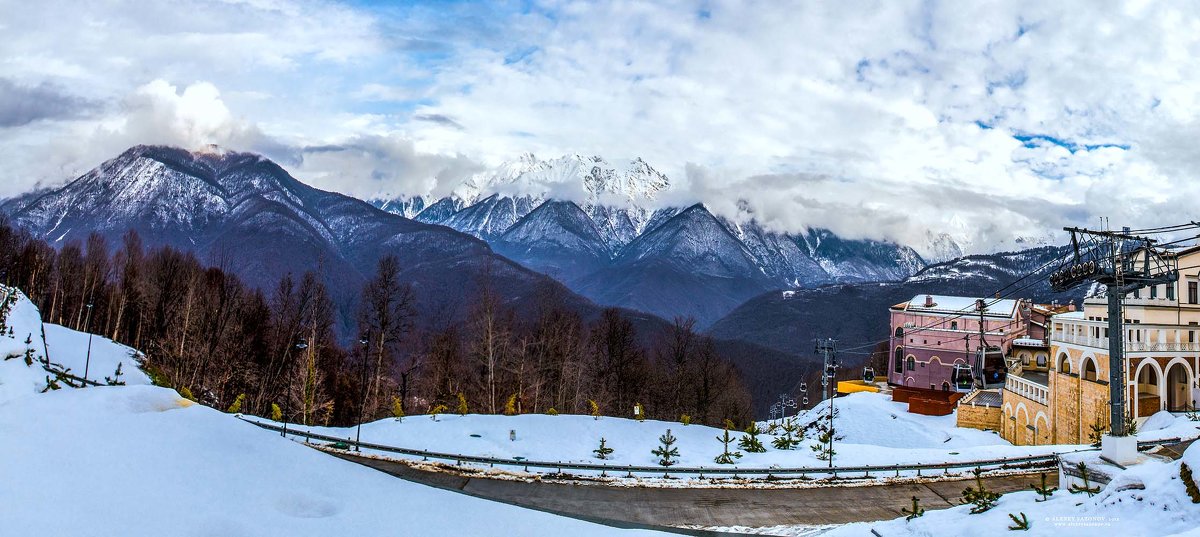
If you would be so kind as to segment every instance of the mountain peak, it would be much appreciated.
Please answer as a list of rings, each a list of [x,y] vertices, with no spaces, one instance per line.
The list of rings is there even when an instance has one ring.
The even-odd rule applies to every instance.
[[[526,196],[539,200],[548,198],[567,199],[586,205],[632,205],[654,199],[659,192],[669,187],[669,179],[639,157],[620,165],[613,165],[601,156],[566,155],[548,160],[541,160],[531,153],[524,153],[516,159],[504,163],[492,170],[475,175],[454,191],[455,195],[470,204],[497,193],[509,196]]]

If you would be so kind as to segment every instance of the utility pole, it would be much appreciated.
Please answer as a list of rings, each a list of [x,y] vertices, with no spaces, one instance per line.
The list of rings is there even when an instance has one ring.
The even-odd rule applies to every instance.
[[[982,389],[986,387],[985,370],[988,347],[985,338],[985,317],[986,303],[982,298],[976,300],[976,308],[979,314],[979,344],[977,354],[976,366],[973,372],[975,388]]]
[[[834,396],[836,392],[836,386],[835,382],[837,365],[835,354],[836,339],[827,338],[823,340],[818,339],[815,344],[816,352],[823,354],[824,360],[824,372],[822,376],[822,385],[829,401],[828,425],[829,431],[829,468],[833,467],[833,444],[835,436],[833,420],[834,416]]]
[[[1054,291],[1062,292],[1092,282],[1104,285],[1107,291],[1110,407],[1110,433],[1104,440],[1112,439],[1114,454],[1119,448],[1127,455],[1132,445],[1132,453],[1136,456],[1136,442],[1127,432],[1125,403],[1127,388],[1124,354],[1123,299],[1125,294],[1147,286],[1172,283],[1178,279],[1177,260],[1167,252],[1155,247],[1157,240],[1130,234],[1127,227],[1121,232],[1088,230],[1081,228],[1068,227],[1063,230],[1070,232],[1073,253],[1070,259],[1049,277]],[[1110,450],[1104,449],[1106,457]]]

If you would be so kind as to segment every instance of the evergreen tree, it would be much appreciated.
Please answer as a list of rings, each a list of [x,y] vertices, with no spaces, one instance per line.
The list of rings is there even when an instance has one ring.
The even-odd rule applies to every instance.
[[[227,412],[233,414],[237,414],[241,412],[241,409],[245,399],[245,395],[246,394],[242,393],[237,395],[233,403],[228,407]]]
[[[596,457],[603,460],[607,459],[614,451],[614,449],[607,447],[605,438],[601,437],[599,448],[593,451]]]
[[[742,458],[742,453],[737,451],[729,452],[729,444],[735,440],[730,435],[729,429],[725,428],[722,435],[715,438],[723,444],[723,453],[715,458],[714,461],[719,464],[734,464],[736,459]]]
[[[824,461],[830,461],[837,455],[833,443],[844,439],[844,437],[837,435],[835,429],[831,427],[828,421],[821,419],[816,423],[816,428],[819,434],[816,439],[816,442],[809,447],[815,452],[818,459]]]
[[[985,512],[991,509],[1002,495],[993,491],[987,490],[982,480],[983,468],[975,468],[973,472],[976,482],[976,487],[969,487],[964,490],[963,494],[964,504],[974,504],[970,511],[971,514],[977,514]]]
[[[598,420],[601,416],[599,407],[596,401],[590,399],[587,401],[589,406],[590,414],[594,419]]]
[[[120,378],[123,374],[122,368],[123,362],[118,362],[118,364],[113,377],[105,377],[106,383],[111,386],[118,386],[125,385],[124,381],[120,380]],[[240,394],[243,396],[245,394]]]
[[[444,413],[448,410],[446,406],[442,404],[437,404],[431,408],[430,412],[430,416],[433,421],[437,421],[438,415]]]
[[[1089,470],[1084,462],[1080,461],[1076,466],[1077,470],[1079,471],[1084,482],[1082,486],[1074,484],[1068,489],[1072,494],[1085,493],[1090,497],[1101,491],[1099,486],[1091,487]]]
[[[33,361],[34,349],[32,346],[32,338],[30,333],[25,341],[26,349],[24,356],[24,361],[27,366],[32,366]]]
[[[276,422],[282,422],[282,412],[279,406],[275,403],[271,403],[271,419]]]
[[[465,416],[469,411],[467,402],[465,397],[462,392],[458,392],[456,395],[458,402],[457,411],[460,416]]]
[[[393,396],[392,407],[392,414],[396,421],[400,422],[405,416],[402,400],[398,397]]]
[[[652,451],[652,455],[659,457],[659,464],[666,467],[675,464],[676,461],[672,460],[673,457],[679,457],[678,449],[672,445],[678,440],[671,433],[669,428],[664,435],[659,438],[661,445]]]
[[[1025,514],[1021,511],[1020,518],[1010,513],[1008,515],[1014,524],[1007,528],[1011,531],[1028,531],[1030,528],[1030,524]]]
[[[800,444],[801,440],[795,434],[798,428],[791,418],[785,420],[780,427],[783,432],[772,441],[772,445],[777,449],[782,450],[791,450]]]
[[[1047,483],[1047,478],[1046,473],[1040,473],[1041,482],[1041,486],[1034,485],[1030,485],[1033,490],[1042,497],[1040,500],[1034,500],[1040,502],[1046,501],[1057,489],[1057,487],[1049,487]]]
[[[906,520],[910,521],[916,518],[923,516],[925,509],[919,506],[919,498],[913,495],[912,500],[912,509],[902,508],[901,512],[906,515]]]
[[[758,426],[756,422],[751,421],[745,431],[746,435],[742,437],[739,443],[739,447],[749,453],[764,453],[766,450],[757,436],[763,432]]]

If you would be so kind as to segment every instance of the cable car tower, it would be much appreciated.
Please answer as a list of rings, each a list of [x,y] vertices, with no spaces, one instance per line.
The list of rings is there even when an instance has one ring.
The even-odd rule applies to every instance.
[[[1178,279],[1177,259],[1164,249],[1156,247],[1157,240],[1130,234],[1127,227],[1122,232],[1089,230],[1081,228],[1068,227],[1063,229],[1070,233],[1073,253],[1049,278],[1053,291],[1062,292],[1093,282],[1106,287],[1108,304],[1109,383],[1110,393],[1110,436],[1119,438],[1128,436],[1125,417],[1125,404],[1127,385],[1125,378],[1123,311],[1124,295],[1143,287],[1172,283]]]

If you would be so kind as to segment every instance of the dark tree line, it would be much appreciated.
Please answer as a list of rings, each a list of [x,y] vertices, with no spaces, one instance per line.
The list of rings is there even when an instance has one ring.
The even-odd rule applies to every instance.
[[[631,416],[635,405],[641,403],[650,418],[673,420],[686,413],[697,423],[720,424],[725,418],[740,422],[750,419],[750,397],[735,367],[719,355],[711,339],[697,332],[692,321],[679,319],[658,334],[639,334],[632,322],[617,309],[607,309],[590,322],[568,307],[553,288],[539,294],[535,312],[514,312],[491,287],[486,268],[468,320],[430,328],[418,322],[415,296],[395,256],[383,257],[362,292],[357,318],[359,333],[350,338],[335,333],[336,306],[318,274],[286,275],[270,290],[253,289],[223,267],[207,266],[190,253],[164,246],[147,248],[133,231],[114,246],[95,233],[84,243],[72,242],[56,248],[0,221],[0,281],[21,288],[41,310],[46,321],[100,334],[145,352],[145,367],[157,383],[191,392],[200,402],[223,409],[244,393],[243,412],[267,416],[277,404],[290,422],[343,425],[357,422],[360,411],[369,419],[390,415],[398,399],[407,413],[423,413],[440,404],[457,409],[460,393],[473,413],[501,413],[509,407],[519,413],[588,413],[593,400],[605,415]]]

